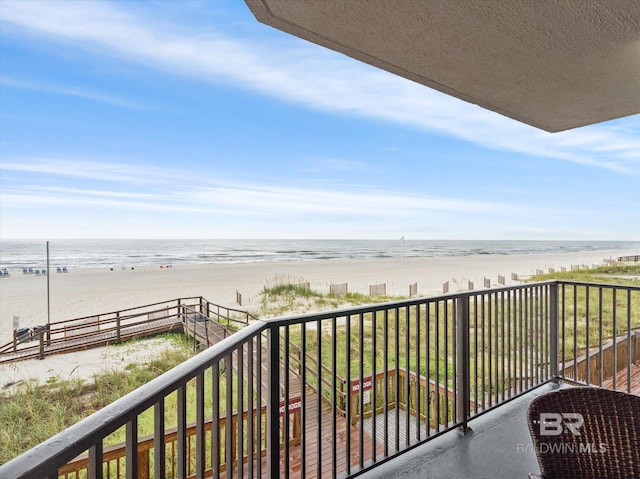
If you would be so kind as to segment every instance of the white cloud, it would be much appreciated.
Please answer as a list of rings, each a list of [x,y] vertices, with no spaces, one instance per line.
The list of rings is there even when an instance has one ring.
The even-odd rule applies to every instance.
[[[4,0],[0,13],[2,21],[18,26],[23,30],[92,51],[96,55],[106,55],[150,66],[174,74],[184,74],[209,82],[223,82],[322,110],[381,119],[457,137],[485,147],[510,151],[520,154],[552,158],[626,174],[640,175],[640,127],[637,117],[626,119],[623,129],[615,122],[554,134],[549,134],[448,96],[291,38],[289,42],[272,43],[228,37],[211,32],[213,26],[204,34],[197,31],[185,32],[189,27],[154,23],[152,10],[130,9],[126,11],[117,4],[98,2],[12,2]]]
[[[439,213],[500,217],[519,216],[536,213],[537,209],[517,204],[452,198],[434,197],[409,192],[403,193],[360,185],[342,185],[338,188],[303,186],[272,185],[231,180],[227,178],[212,180],[207,176],[197,177],[176,170],[121,163],[91,163],[86,161],[38,160],[24,161],[1,163],[0,170],[4,173],[8,171],[22,172],[20,187],[14,179],[12,186],[3,190],[0,203],[6,208],[19,208],[43,206],[52,207],[58,205],[141,210],[246,216],[283,217],[319,216],[337,218],[371,218],[402,219]],[[59,185],[58,176],[95,181],[95,188]],[[144,192],[138,188],[140,179],[145,182]]]
[[[176,171],[168,171],[160,167],[151,167],[115,162],[107,160],[85,161],[69,160],[54,158],[21,158],[17,160],[2,161],[0,168],[5,171],[10,171],[66,177],[88,180],[109,181],[137,185],[165,182],[171,182],[175,175]]]
[[[5,76],[0,76],[0,85],[7,87],[32,90],[48,93],[78,97],[112,105],[132,109],[142,109],[146,108],[140,103],[117,96],[93,91],[83,88],[64,86],[53,84],[43,84],[25,81]]]

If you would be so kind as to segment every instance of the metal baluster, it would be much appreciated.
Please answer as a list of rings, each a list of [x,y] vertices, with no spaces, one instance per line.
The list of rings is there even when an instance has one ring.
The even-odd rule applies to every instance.
[[[138,475],[138,417],[136,416],[127,423],[125,428],[126,444],[126,474],[128,479],[137,479]]]
[[[186,385],[182,384],[177,390],[177,455],[177,473],[180,478],[188,476],[187,466],[186,421],[186,407],[187,403],[186,392]]]
[[[89,479],[103,479],[103,445],[101,440],[89,449],[88,468],[87,474]]]
[[[267,457],[268,477],[271,479],[280,479],[280,441],[279,418],[279,402],[280,361],[279,357],[280,347],[280,338],[278,326],[272,326],[269,332],[269,384],[267,394]]]
[[[346,319],[345,347],[346,355],[346,372],[345,376],[346,380],[346,407],[345,444],[346,466],[346,472],[348,476],[351,472],[351,434],[350,432],[352,420],[352,396],[351,365],[351,316],[347,314]]]
[[[165,411],[164,398],[161,398],[154,406],[154,475],[156,479],[164,479],[166,475],[166,455],[165,432],[165,421],[164,417]]]
[[[322,396],[322,321],[319,319],[316,323],[316,350],[317,364],[316,389],[317,393],[316,404],[316,411],[317,433],[316,437],[317,473],[317,477],[321,478],[323,473],[322,466]],[[335,381],[333,384],[334,388],[331,395],[333,400],[332,412],[335,419],[336,407]]]
[[[196,453],[196,479],[204,479],[204,473],[206,466],[205,462],[206,454],[205,442],[204,407],[204,371],[196,376]]]
[[[290,465],[290,413],[289,409],[290,397],[290,357],[290,328],[288,324],[284,328],[284,409],[284,414],[283,418],[284,428],[284,473],[285,477],[289,477]]]
[[[220,471],[221,459],[220,455],[221,451],[220,436],[220,364],[217,360],[212,367],[212,430],[211,451],[212,477],[216,479],[220,477]],[[160,477],[164,478],[164,475]]]
[[[250,338],[247,344],[247,360],[248,366],[247,377],[248,381],[247,404],[247,461],[248,475],[249,479],[254,479],[255,459],[261,457],[255,453],[255,435],[254,431],[255,411],[256,408],[254,400],[254,385],[255,381],[254,364],[255,359],[254,354],[254,339]]]
[[[332,388],[332,426],[331,445],[332,449],[331,453],[332,465],[332,471],[333,477],[337,476],[337,443],[337,400],[338,402],[337,393],[337,345],[338,341],[337,336],[337,325],[336,327],[337,318],[333,316],[331,325],[332,331],[332,348],[331,371],[332,376],[331,380]],[[349,393],[342,391],[346,394]]]

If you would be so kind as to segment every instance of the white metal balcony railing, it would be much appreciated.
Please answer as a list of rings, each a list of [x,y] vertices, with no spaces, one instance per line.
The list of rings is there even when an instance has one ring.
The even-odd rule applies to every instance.
[[[470,420],[545,383],[558,380],[602,386],[613,377],[612,387],[631,392],[631,369],[640,359],[640,287],[553,281],[513,287],[461,293],[269,320],[253,320],[245,327],[177,367],[0,467],[0,477],[14,478],[219,477],[331,477],[356,475],[456,427],[465,428]],[[180,311],[184,319],[196,313],[209,322],[209,303],[200,302]],[[109,435],[124,427],[125,443],[110,446]]]

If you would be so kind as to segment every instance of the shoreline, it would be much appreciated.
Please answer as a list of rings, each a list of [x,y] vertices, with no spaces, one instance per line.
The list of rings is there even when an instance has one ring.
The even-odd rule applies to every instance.
[[[251,311],[259,302],[260,292],[266,287],[285,282],[295,283],[309,282],[311,288],[322,293],[328,293],[331,284],[348,283],[348,291],[368,295],[370,285],[385,283],[388,296],[408,296],[410,284],[417,283],[418,289],[417,296],[430,296],[442,294],[442,284],[449,281],[451,292],[466,290],[470,280],[475,283],[475,289],[484,289],[484,277],[490,279],[492,287],[498,284],[498,275],[505,276],[506,286],[520,283],[511,279],[511,273],[528,276],[541,269],[546,273],[551,268],[601,264],[603,260],[637,254],[637,250],[604,250],[587,252],[423,257],[319,260],[272,262],[192,264],[175,264],[170,268],[155,266],[137,266],[124,269],[99,268],[69,269],[68,273],[52,273],[50,277],[50,313],[52,322],[111,312],[178,298],[202,296],[212,302],[228,307]],[[13,316],[19,316],[19,327],[26,327],[47,324],[47,277],[12,273],[11,277],[0,279],[0,345],[12,340]],[[236,290],[242,294],[243,306],[236,304]]]

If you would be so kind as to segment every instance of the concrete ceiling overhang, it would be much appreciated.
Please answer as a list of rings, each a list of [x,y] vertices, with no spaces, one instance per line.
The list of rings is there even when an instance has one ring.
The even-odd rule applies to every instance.
[[[555,132],[640,113],[640,0],[245,0],[255,17],[261,22],[406,78],[517,120],[551,132]]]

